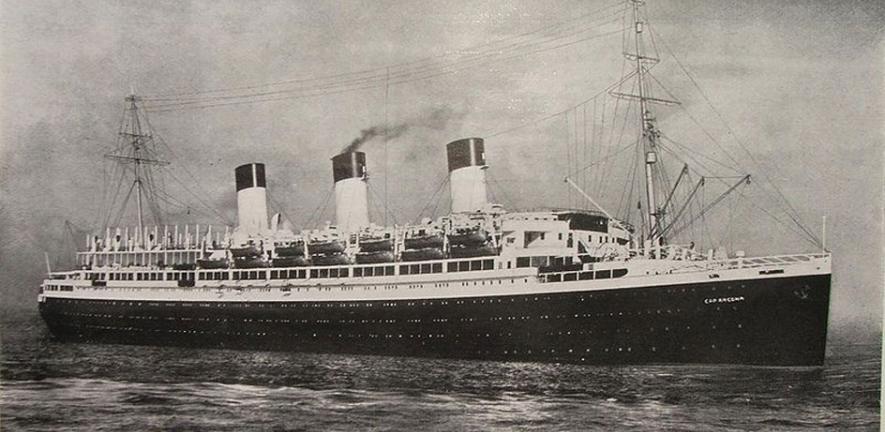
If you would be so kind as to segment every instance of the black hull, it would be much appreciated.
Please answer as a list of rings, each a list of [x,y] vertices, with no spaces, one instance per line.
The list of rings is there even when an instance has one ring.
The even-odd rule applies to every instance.
[[[825,275],[623,289],[588,292],[424,300],[266,303],[207,303],[103,301],[48,298],[40,306],[40,312],[54,336],[61,340],[139,344],[174,345],[323,352],[593,364],[662,364],[699,363],[789,366],[819,366],[824,362],[831,278]]]

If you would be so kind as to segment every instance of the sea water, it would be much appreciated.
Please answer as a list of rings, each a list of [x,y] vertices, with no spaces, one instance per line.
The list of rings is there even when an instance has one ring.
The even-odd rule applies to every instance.
[[[0,375],[0,430],[54,431],[67,430],[104,431],[164,430],[211,431],[269,430],[274,431],[342,430],[473,431],[518,430],[556,431],[615,430],[879,430],[880,346],[831,344],[824,368],[775,368],[732,366],[592,366],[386,357],[68,343],[54,342],[34,308],[4,313],[2,320],[2,369]]]

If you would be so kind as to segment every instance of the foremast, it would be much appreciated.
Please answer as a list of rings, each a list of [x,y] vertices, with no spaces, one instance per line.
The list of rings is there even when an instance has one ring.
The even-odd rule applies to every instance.
[[[113,160],[124,165],[132,165],[134,178],[120,212],[125,211],[125,205],[134,190],[136,197],[138,233],[144,229],[144,218],[143,201],[152,194],[153,185],[150,167],[170,164],[158,158],[151,146],[154,137],[149,128],[145,128],[138,104],[142,99],[133,93],[125,98],[126,105],[123,122],[120,128],[118,145],[114,152],[105,155],[105,158]],[[158,212],[154,208],[153,215],[156,223],[160,224]]]

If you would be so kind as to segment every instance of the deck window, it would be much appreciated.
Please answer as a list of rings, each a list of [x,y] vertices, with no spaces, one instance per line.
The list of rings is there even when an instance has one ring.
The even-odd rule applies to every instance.
[[[468,261],[460,261],[458,264],[459,267],[458,268],[459,271],[469,271],[470,269],[470,262]]]
[[[385,269],[385,274],[389,276],[391,276],[395,275],[395,266],[386,266]]]
[[[612,272],[612,276],[613,278],[617,278],[625,276],[628,272],[627,269],[614,269]]]
[[[432,272],[435,273],[441,273],[442,271],[442,263],[433,263],[432,266]]]
[[[596,279],[607,279],[611,278],[611,270],[599,270],[601,271],[596,271],[595,276]]]
[[[457,272],[458,270],[458,263],[456,262],[448,262],[447,265],[447,272]]]
[[[471,261],[470,264],[470,270],[474,271],[478,270],[482,270],[482,261]]]
[[[410,274],[408,265],[400,265],[400,274],[402,275],[406,275]]]
[[[593,278],[593,272],[591,271],[580,272],[579,279],[582,280],[592,280]]]
[[[420,267],[420,272],[423,274],[430,273],[431,271],[431,267],[429,263],[427,264],[421,264]]]
[[[530,257],[517,257],[516,262],[516,267],[519,268],[530,267]]]
[[[494,260],[489,259],[487,260],[483,260],[482,263],[482,269],[485,270],[493,270],[494,268]]]

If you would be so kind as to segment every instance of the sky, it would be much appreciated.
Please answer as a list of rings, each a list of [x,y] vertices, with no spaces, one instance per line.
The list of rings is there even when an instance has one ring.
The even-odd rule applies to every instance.
[[[255,103],[181,105],[148,113],[155,132],[171,147],[168,189],[180,202],[168,209],[167,221],[225,224],[235,220],[234,166],[254,161],[266,163],[271,206],[299,228],[334,219],[334,209],[324,203],[332,188],[330,158],[370,127],[403,125],[387,143],[376,139],[363,145],[368,157],[373,221],[403,223],[446,211],[444,144],[471,135],[485,138],[493,199],[512,209],[585,205],[561,180],[565,174],[590,165],[578,179],[606,208],[626,211],[636,196],[623,193],[628,170],[597,162],[622,148],[621,134],[596,135],[606,120],[614,131],[612,98],[589,99],[623,76],[618,1],[351,1],[347,2],[135,1],[62,1],[0,2],[0,293],[3,304],[34,308],[37,285],[45,272],[43,252],[49,251],[51,263],[63,265],[74,251],[64,221],[77,231],[76,246],[83,248],[79,230],[102,229],[103,186],[110,172],[104,156],[114,144],[126,94],[185,99],[198,92],[202,100]],[[866,340],[880,339],[883,296],[883,75],[885,6],[875,1],[798,1],[654,0],[646,6],[661,61],[651,72],[660,81],[657,96],[676,95],[681,107],[655,107],[659,126],[669,139],[691,150],[693,169],[720,163],[727,173],[749,172],[762,192],[724,201],[725,211],[709,215],[718,244],[753,254],[808,252],[820,250],[765,213],[787,220],[781,193],[812,232],[818,235],[827,216],[827,245],[835,257],[830,331]],[[550,26],[577,35],[519,51],[517,55],[493,54],[522,41],[538,40]],[[393,77],[355,91],[329,92],[326,84],[389,71]],[[440,74],[398,83],[398,72],[423,65]],[[324,94],[305,97],[302,86]],[[235,98],[248,92],[275,96]],[[469,60],[484,53],[484,61]]]

